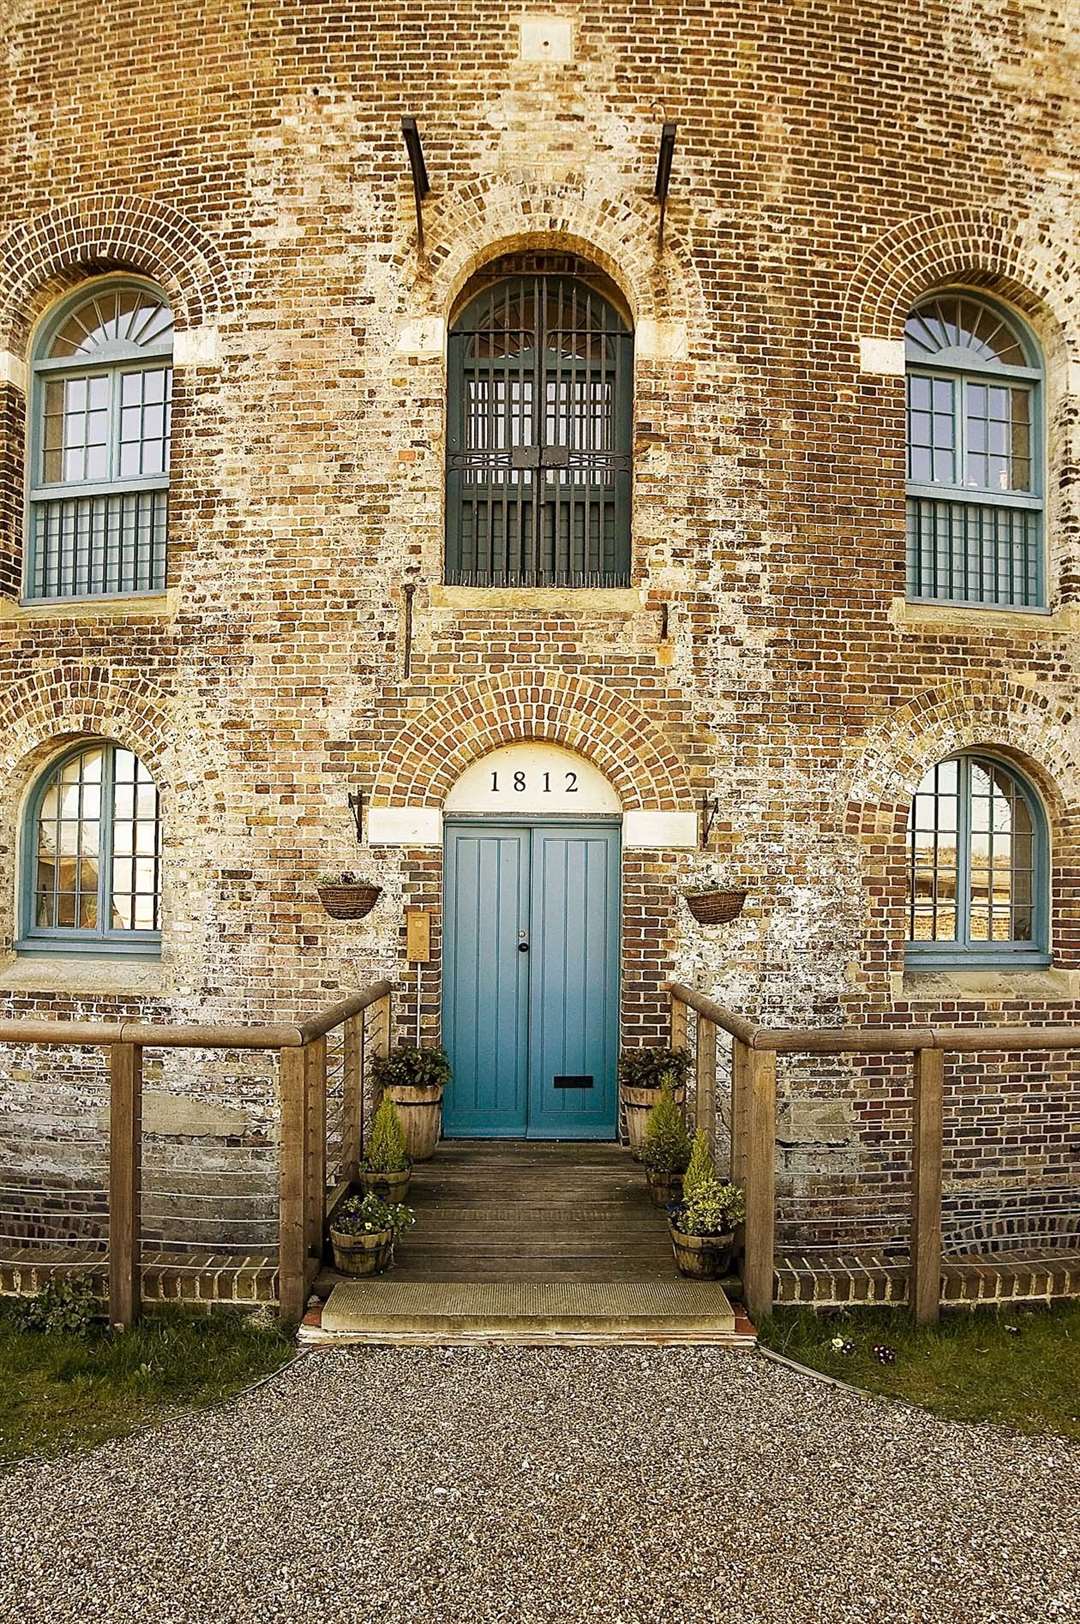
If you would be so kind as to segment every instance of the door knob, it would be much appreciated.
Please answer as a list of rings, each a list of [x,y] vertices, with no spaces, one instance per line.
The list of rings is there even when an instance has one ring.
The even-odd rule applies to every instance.
[[[529,942],[519,942],[517,950],[521,953],[529,953]]]

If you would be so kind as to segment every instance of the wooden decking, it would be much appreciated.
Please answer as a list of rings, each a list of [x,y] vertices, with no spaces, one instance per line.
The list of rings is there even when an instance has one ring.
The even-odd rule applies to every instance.
[[[642,1168],[617,1144],[453,1140],[441,1142],[431,1160],[416,1166],[407,1202],[416,1210],[416,1227],[398,1243],[393,1278],[399,1282],[474,1282],[487,1284],[538,1282],[667,1282],[677,1279],[664,1213],[650,1203]]]

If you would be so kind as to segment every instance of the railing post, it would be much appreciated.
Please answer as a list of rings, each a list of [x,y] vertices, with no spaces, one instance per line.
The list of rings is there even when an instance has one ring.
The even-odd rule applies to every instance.
[[[696,1046],[696,1120],[698,1128],[704,1130],[710,1153],[715,1156],[716,1126],[715,1086],[717,1029],[716,1024],[699,1014],[697,1023]]]
[[[745,1082],[746,1095],[744,1151],[746,1209],[743,1281],[748,1311],[752,1319],[759,1320],[770,1313],[773,1304],[775,1203],[776,1065],[775,1052],[748,1048]]]
[[[326,1038],[320,1037],[303,1046],[305,1087],[307,1103],[306,1120],[307,1129],[305,1227],[306,1234],[307,1280],[313,1279],[321,1266],[324,1236],[326,1189],[326,1125],[327,1117],[326,1094]]]
[[[279,1308],[282,1321],[295,1324],[302,1319],[307,1301],[306,1174],[308,1132],[305,1051],[299,1047],[283,1047],[279,1052]]]
[[[688,1007],[676,994],[670,993],[670,1046],[672,1050],[686,1050],[688,1041]]]
[[[944,1052],[939,1049],[924,1048],[916,1051],[914,1068],[911,1262],[909,1296],[911,1309],[918,1324],[937,1324],[940,1314],[942,1236],[941,1223],[942,1201]]]
[[[141,1145],[142,1101],[142,1048],[134,1044],[118,1043],[110,1047],[110,1118],[109,1235],[109,1319],[115,1327],[126,1330],[138,1319],[140,1311]]]
[[[740,1040],[733,1037],[731,1048],[731,1116],[730,1129],[731,1151],[731,1181],[741,1186],[746,1184],[746,1149],[749,1048]]]
[[[343,1053],[342,1140],[341,1153],[342,1175],[347,1180],[354,1180],[358,1177],[362,1138],[364,1054],[363,1011],[345,1019],[343,1032]]]

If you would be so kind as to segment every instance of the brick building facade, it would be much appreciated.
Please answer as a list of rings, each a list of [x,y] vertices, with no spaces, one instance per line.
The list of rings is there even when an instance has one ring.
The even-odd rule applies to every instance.
[[[663,1034],[668,975],[774,1023],[1076,1020],[1080,998],[1080,730],[1075,703],[1080,612],[1080,275],[1076,255],[1076,18],[1069,5],[871,3],[512,5],[402,4],[391,13],[322,3],[12,0],[3,25],[0,89],[0,932],[9,951],[0,984],[5,1015],[286,1018],[384,974],[400,985],[401,1029],[440,1033],[444,803],[469,764],[510,743],[549,740],[597,767],[622,804],[621,1026],[624,1045]],[[625,578],[447,580],[448,333],[495,261],[608,289],[633,334],[632,489]],[[162,294],[175,323],[165,576],[143,591],[32,590],[28,554],[37,398],[55,361],[42,338],[83,293],[127,286]],[[1016,324],[1038,413],[1040,581],[1019,607],[1004,594],[912,593],[905,472],[905,322],[929,295],[959,291]],[[1018,770],[1045,815],[1046,942],[1039,960],[908,962],[911,800],[934,766],[967,751]],[[104,739],[139,758],[161,793],[161,957],[41,943],[21,915],[34,786],[65,749]],[[907,1123],[906,1077],[884,1060],[784,1071],[782,1171],[791,1232],[825,1240],[888,1197]],[[955,1214],[1069,1204],[1076,1144],[1068,1055],[967,1066],[950,1078],[950,1200]],[[5,1053],[0,1132],[5,1170],[25,1206],[95,1204],[82,1131],[96,1086],[85,1059]],[[149,1127],[181,1144],[212,1190],[239,1164],[256,1193],[273,1116],[261,1071],[191,1058],[156,1065]],[[316,874],[339,867],[381,885],[379,905],[360,923],[334,923],[318,903]],[[746,890],[744,911],[727,925],[696,924],[684,895],[713,886]],[[421,244],[401,129],[402,115],[417,117],[430,179]],[[431,910],[434,953],[420,975],[404,962],[404,906]],[[661,244],[654,181],[662,125],[678,129]],[[349,795],[365,801],[359,846]]]

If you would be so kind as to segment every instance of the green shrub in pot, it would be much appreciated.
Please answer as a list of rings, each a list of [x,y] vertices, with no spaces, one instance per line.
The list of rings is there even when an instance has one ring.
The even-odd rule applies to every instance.
[[[718,1278],[726,1272],[730,1264],[735,1228],[745,1219],[745,1203],[742,1188],[714,1177],[701,1180],[681,1202],[670,1209],[669,1224],[675,1258],[681,1273],[696,1278]]]
[[[682,1189],[682,1177],[690,1156],[690,1141],[682,1111],[674,1097],[672,1080],[665,1076],[659,1095],[647,1118],[642,1141],[642,1160],[645,1166],[650,1193],[655,1204],[666,1206],[679,1197]]]
[[[387,1203],[375,1194],[349,1197],[336,1211],[331,1222],[330,1236],[335,1266],[340,1272],[357,1277],[382,1272],[392,1265],[396,1238],[413,1226],[415,1216],[411,1209],[399,1203]]]
[[[393,1099],[403,1118],[407,1150],[413,1162],[425,1161],[433,1154],[441,1133],[442,1096],[452,1076],[449,1059],[442,1048],[402,1047],[372,1062],[371,1073],[375,1084]]]
[[[404,1128],[395,1103],[388,1094],[384,1094],[375,1113],[365,1156],[360,1165],[360,1179],[365,1191],[392,1203],[402,1200],[407,1191],[411,1173],[411,1161],[407,1152]]]
[[[659,1047],[625,1049],[619,1059],[620,1092],[631,1151],[641,1160],[646,1122],[663,1082],[667,1080],[677,1104],[681,1104],[685,1094],[685,1085],[690,1066],[690,1058],[685,1050]]]

